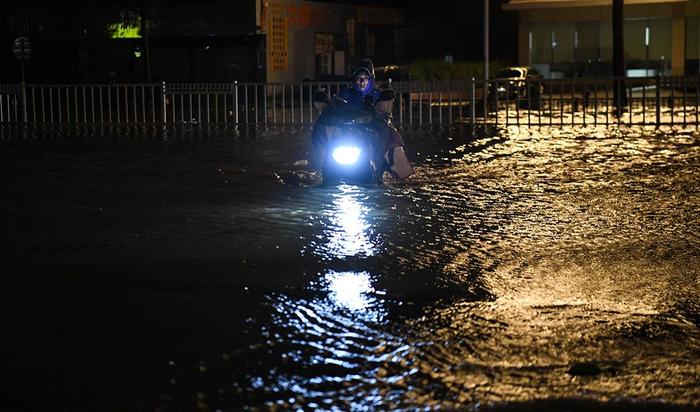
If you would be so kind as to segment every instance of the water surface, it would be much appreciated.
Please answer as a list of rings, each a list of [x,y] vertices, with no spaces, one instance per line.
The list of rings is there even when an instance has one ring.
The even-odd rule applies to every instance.
[[[472,134],[465,129],[405,131],[409,155],[417,171],[406,183],[387,180],[382,187],[319,186],[318,161],[308,142],[308,130],[274,130],[253,132],[209,131],[166,133],[33,133],[0,141],[0,181],[2,188],[4,295],[10,307],[5,313],[12,356],[5,360],[12,406],[34,409],[62,406],[72,409],[324,409],[353,410],[396,409],[610,409],[690,410],[700,407],[699,372],[700,144],[695,130],[514,128]]]

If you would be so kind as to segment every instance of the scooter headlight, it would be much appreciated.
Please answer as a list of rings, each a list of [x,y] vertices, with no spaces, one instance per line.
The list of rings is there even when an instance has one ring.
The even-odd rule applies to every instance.
[[[361,150],[357,147],[353,146],[341,146],[333,149],[332,156],[334,160],[338,163],[342,165],[350,165],[355,163],[359,160]]]

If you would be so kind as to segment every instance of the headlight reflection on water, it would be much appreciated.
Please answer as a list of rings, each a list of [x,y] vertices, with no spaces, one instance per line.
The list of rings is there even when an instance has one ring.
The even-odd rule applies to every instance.
[[[341,192],[334,195],[333,206],[329,212],[331,223],[327,229],[328,239],[327,244],[323,247],[328,253],[322,253],[328,257],[345,257],[361,255],[374,256],[376,248],[367,234],[369,227],[365,217],[368,210],[358,198],[362,192],[353,186],[344,185],[339,187]]]
[[[326,257],[344,258],[358,256],[371,256],[375,254],[376,246],[368,235],[370,227],[366,219],[368,208],[362,204],[361,196],[366,192],[356,186],[346,185],[341,185],[333,196],[332,206],[328,212],[331,224],[326,228],[327,242],[319,252]],[[319,281],[330,293],[333,308],[340,308],[352,310],[360,310],[367,309],[376,302],[372,297],[375,291],[371,283],[371,277],[369,273],[364,271],[345,271],[341,272],[328,270]]]
[[[384,330],[388,315],[382,291],[376,290],[373,284],[376,274],[366,270],[362,259],[377,254],[378,243],[371,236],[372,226],[367,218],[370,208],[363,203],[368,190],[346,184],[333,189],[323,208],[323,233],[313,245],[313,252],[328,264],[314,276],[305,289],[311,293],[298,297],[279,294],[272,299],[274,331],[264,331],[271,345],[270,350],[281,349],[280,355],[289,369],[270,369],[264,378],[265,386],[258,389],[294,395],[273,401],[282,408],[296,409],[307,405],[313,409],[325,401],[343,410],[367,409],[369,405],[381,405],[389,392],[389,380],[400,380],[408,372],[398,367],[394,373],[387,372],[398,359],[402,359],[408,349],[403,342]],[[393,383],[391,389],[401,385]]]
[[[331,293],[331,297],[338,307],[345,307],[351,310],[359,310],[367,308],[370,304],[372,299],[369,295],[375,291],[370,282],[370,277],[368,273],[364,272],[357,273],[349,272],[337,273],[331,272],[325,275],[328,284],[328,288]]]

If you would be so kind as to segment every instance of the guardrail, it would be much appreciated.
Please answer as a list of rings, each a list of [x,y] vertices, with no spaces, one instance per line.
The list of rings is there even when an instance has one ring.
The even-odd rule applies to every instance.
[[[700,76],[647,77],[645,78],[621,78],[494,80],[486,85],[480,80],[417,82],[403,82],[384,85],[397,91],[392,113],[394,122],[402,127],[461,124],[526,125],[652,125],[699,124]],[[43,126],[104,125],[162,125],[168,127],[194,127],[208,125],[231,127],[242,125],[311,125],[318,116],[311,99],[318,89],[333,94],[350,84],[339,82],[283,84],[269,83],[173,84],[163,82],[158,84],[97,84],[35,85],[0,84],[0,124]]]

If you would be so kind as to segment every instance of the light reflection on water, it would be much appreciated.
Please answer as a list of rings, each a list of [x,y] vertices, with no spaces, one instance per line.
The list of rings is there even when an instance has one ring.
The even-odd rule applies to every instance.
[[[307,371],[322,364],[343,367],[337,374],[315,375],[314,385],[295,384],[293,393],[318,401],[332,399],[330,404],[345,407],[468,407],[476,402],[492,403],[577,396],[603,400],[620,394],[635,399],[673,398],[668,385],[689,385],[694,380],[688,358],[700,353],[700,340],[683,313],[694,310],[686,303],[697,295],[697,284],[685,291],[679,289],[698,264],[683,254],[659,259],[638,252],[664,255],[655,244],[661,237],[669,245],[662,250],[696,250],[698,238],[687,222],[699,220],[693,208],[699,201],[686,181],[677,171],[689,161],[696,167],[699,153],[689,147],[695,138],[681,135],[661,141],[642,134],[619,135],[597,131],[577,138],[574,128],[555,137],[545,133],[529,132],[472,141],[456,147],[450,155],[436,154],[430,167],[420,165],[413,183],[400,192],[385,188],[392,198],[406,199],[400,236],[387,238],[404,252],[398,255],[413,277],[442,261],[433,277],[463,288],[465,298],[452,303],[429,302],[420,317],[397,323],[390,320],[399,303],[388,299],[401,285],[379,291],[373,286],[387,275],[364,269],[363,259],[371,258],[388,246],[368,234],[387,230],[386,223],[371,219],[378,202],[368,190],[351,186],[337,187],[323,211],[329,222],[313,251],[332,266],[353,257],[358,270],[327,270],[309,285],[326,297],[309,300],[278,297],[275,308],[288,314],[275,320],[282,330],[295,325],[295,343],[320,354],[296,357],[297,366]],[[568,372],[574,364],[593,362],[598,370],[596,378],[581,378]],[[469,292],[475,277],[486,285],[493,298],[474,302]],[[669,205],[667,191],[680,191],[685,200],[680,209]],[[341,323],[353,345],[330,338]],[[653,340],[656,335],[675,342],[683,335],[685,343],[677,346]],[[673,374],[658,365],[659,355],[674,366]],[[679,225],[687,240],[674,241]],[[302,313],[303,322],[295,321],[289,313]],[[344,381],[349,392],[332,385]],[[379,395],[383,401],[374,404],[372,395]],[[436,297],[439,282],[431,286]],[[651,205],[664,204],[661,211]]]
[[[340,185],[321,192],[330,199],[320,212],[327,220],[322,236],[315,243],[313,253],[320,258],[347,267],[347,259],[352,259],[358,270],[327,270],[310,281],[308,288],[321,296],[311,299],[299,299],[281,295],[274,296],[271,303],[275,310],[274,321],[279,329],[285,331],[284,346],[290,346],[281,356],[295,365],[293,374],[276,374],[274,370],[267,377],[267,391],[288,393],[293,397],[267,401],[266,407],[279,406],[285,408],[333,406],[345,409],[362,409],[386,406],[390,385],[400,386],[401,377],[413,375],[416,371],[413,367],[388,376],[386,365],[405,358],[407,347],[401,340],[382,330],[387,314],[383,291],[372,286],[376,276],[361,268],[363,259],[371,258],[381,246],[378,240],[371,238],[372,224],[368,217],[370,207],[364,203],[373,189],[350,185]]]
[[[372,298],[368,295],[374,291],[370,281],[369,273],[363,272],[357,273],[349,272],[342,273],[330,273],[326,274],[326,279],[329,284],[332,299],[341,307],[345,307],[353,311],[365,309],[370,305]]]
[[[330,223],[326,229],[327,241],[321,245],[318,253],[326,257],[348,257],[361,255],[366,256],[371,256],[375,253],[376,247],[368,237],[369,225],[366,218],[368,207],[362,204],[363,188],[349,185],[339,185],[336,193],[332,193],[332,202],[329,208],[322,212],[330,218]]]
[[[34,148],[19,162],[11,151],[3,155],[6,177],[25,170],[24,179],[4,181],[14,195],[4,198],[11,232],[25,232],[8,250],[65,257],[67,261],[137,250],[162,256],[157,265],[191,255],[197,265],[161,269],[209,276],[203,262],[221,260],[220,280],[234,291],[190,313],[192,296],[205,301],[211,296],[183,285],[182,301],[156,307],[157,315],[179,307],[189,315],[170,330],[154,321],[154,335],[179,337],[163,345],[170,349],[189,337],[194,356],[229,359],[194,373],[185,366],[172,393],[205,392],[212,407],[238,410],[240,405],[288,409],[456,409],[558,398],[632,401],[700,405],[696,359],[700,358],[699,308],[700,234],[700,147],[697,134],[663,129],[620,132],[602,129],[545,128],[527,131],[513,129],[478,139],[457,135],[442,140],[431,131],[414,138],[418,173],[407,183],[374,188],[345,185],[334,187],[283,184],[267,169],[298,161],[284,157],[303,146],[293,136],[237,145],[241,158],[223,161],[231,150],[224,144],[203,144],[193,157],[190,145],[167,155],[116,151],[85,156],[77,147],[44,157],[50,176],[35,171]],[[594,362],[600,372],[587,377],[569,373],[572,364]],[[215,316],[234,332],[228,335],[200,326]],[[197,351],[199,342],[215,342],[231,350],[226,354]],[[229,310],[246,319],[245,328],[225,317]],[[435,148],[416,147],[421,141]]]

